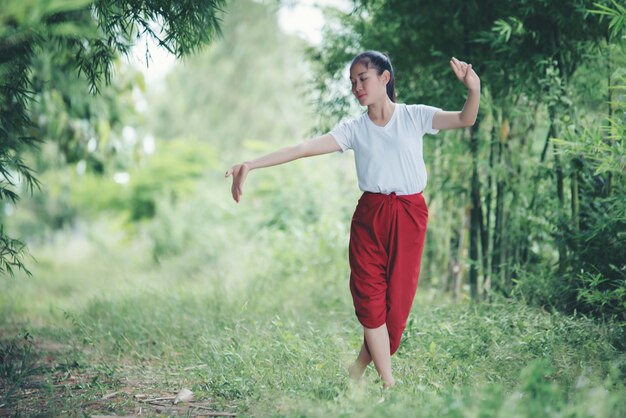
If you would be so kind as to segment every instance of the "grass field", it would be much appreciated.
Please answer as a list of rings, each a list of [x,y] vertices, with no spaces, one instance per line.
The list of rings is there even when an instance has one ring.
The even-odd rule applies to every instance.
[[[139,240],[122,247],[117,243],[97,243],[91,237],[74,238],[69,235],[32,251],[38,260],[31,277],[2,278],[0,334],[0,415],[39,416],[141,415],[146,416],[209,416],[211,411],[241,416],[346,417],[618,417],[626,415],[626,356],[612,348],[618,335],[613,327],[581,317],[573,318],[505,299],[476,305],[467,300],[454,305],[436,290],[421,283],[401,346],[392,359],[397,386],[383,396],[373,365],[367,370],[365,384],[354,384],[347,379],[347,368],[360,346],[362,334],[352,308],[347,282],[348,268],[342,260],[306,264],[304,251],[291,244],[294,255],[290,262],[242,253],[207,264],[189,262],[197,256],[174,257],[155,266]],[[148,399],[174,396],[182,387],[194,391],[194,400],[174,406],[164,401],[144,402]]]

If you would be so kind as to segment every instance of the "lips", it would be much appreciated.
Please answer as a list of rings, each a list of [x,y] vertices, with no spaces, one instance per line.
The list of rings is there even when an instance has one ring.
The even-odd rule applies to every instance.
[[[357,96],[359,99],[367,95],[364,93],[361,94]]]

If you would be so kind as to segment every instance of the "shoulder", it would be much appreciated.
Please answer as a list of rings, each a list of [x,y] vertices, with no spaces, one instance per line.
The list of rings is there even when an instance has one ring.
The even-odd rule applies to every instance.
[[[366,114],[365,112],[358,116],[348,117],[343,119],[337,123],[336,123],[331,132],[336,130],[343,129],[356,129],[360,126],[364,125]]]
[[[429,109],[430,108],[434,108],[434,106],[432,106],[425,104],[419,103],[417,104],[406,104],[404,105],[407,110],[408,111],[413,113],[422,112]]]
[[[419,117],[420,109],[421,104],[398,104],[403,110],[403,114],[411,119],[415,119],[415,118]]]
[[[340,147],[342,152],[348,149],[352,149],[357,141],[361,131],[364,127],[363,120],[364,115],[359,115],[361,116],[347,118],[337,123],[329,133],[336,140]]]
[[[412,117],[416,116],[420,111],[420,104],[409,104],[400,103],[396,104],[398,105],[405,115]]]
[[[433,113],[439,110],[441,110],[442,109],[436,106],[425,104],[419,103],[421,104],[414,104],[406,105],[408,110],[409,110],[416,113]]]
[[[420,103],[418,104],[408,104],[405,106],[410,117],[424,122],[430,121],[437,112],[443,110],[436,106],[425,104]]]

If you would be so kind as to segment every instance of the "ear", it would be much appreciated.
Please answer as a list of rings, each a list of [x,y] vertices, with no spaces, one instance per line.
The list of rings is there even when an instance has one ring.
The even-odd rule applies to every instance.
[[[385,85],[389,82],[391,78],[391,74],[390,74],[389,70],[384,70],[382,75],[384,79]]]

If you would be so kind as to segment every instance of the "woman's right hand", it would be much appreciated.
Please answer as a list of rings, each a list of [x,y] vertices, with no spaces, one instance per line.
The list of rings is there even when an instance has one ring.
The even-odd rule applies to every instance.
[[[246,163],[241,163],[233,166],[226,172],[225,177],[232,175],[233,177],[233,181],[231,189],[231,192],[234,200],[238,203],[240,199],[243,194],[243,185],[250,169],[249,165]]]

